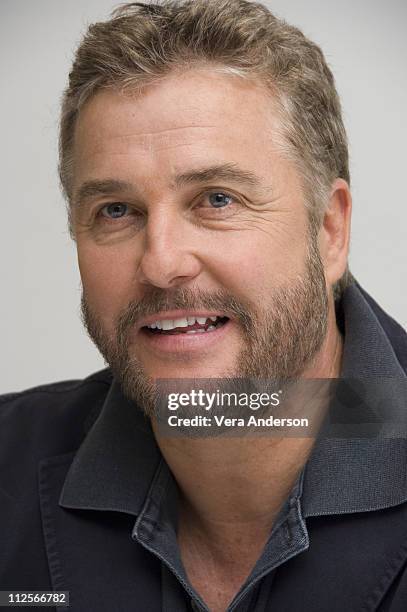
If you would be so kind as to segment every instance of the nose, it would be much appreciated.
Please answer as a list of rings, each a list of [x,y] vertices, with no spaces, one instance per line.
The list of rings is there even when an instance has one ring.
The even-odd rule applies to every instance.
[[[150,285],[164,289],[172,288],[183,284],[197,277],[201,270],[201,264],[196,253],[198,244],[194,244],[191,235],[191,228],[185,219],[179,215],[165,211],[157,212],[153,215],[149,215],[145,228],[143,250],[137,271],[137,279],[141,284]]]

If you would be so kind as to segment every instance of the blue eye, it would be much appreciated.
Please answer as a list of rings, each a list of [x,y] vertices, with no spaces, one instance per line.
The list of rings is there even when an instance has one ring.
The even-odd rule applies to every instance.
[[[118,203],[112,203],[102,208],[101,211],[102,215],[109,218],[120,218],[126,215],[128,207],[126,204]]]
[[[233,201],[232,197],[224,193],[220,192],[216,193],[213,193],[209,195],[209,200],[211,204],[214,208],[220,208],[224,207],[229,204]]]

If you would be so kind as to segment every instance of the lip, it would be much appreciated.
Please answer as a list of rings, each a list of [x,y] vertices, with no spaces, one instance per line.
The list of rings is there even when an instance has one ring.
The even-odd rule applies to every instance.
[[[142,343],[145,348],[160,356],[164,353],[176,355],[193,353],[212,348],[225,338],[233,326],[233,321],[229,318],[228,321],[218,328],[204,333],[188,334],[184,333],[174,334],[154,334],[139,328],[133,337],[137,344]],[[198,314],[190,311],[189,316],[205,316],[207,313]],[[177,317],[171,317],[169,313],[166,313],[167,318],[179,318]],[[213,315],[221,316],[221,313],[214,313]],[[150,321],[152,322],[160,319],[155,318]],[[180,317],[186,315],[178,315]],[[143,327],[147,324],[144,323]]]
[[[173,310],[171,311],[159,312],[144,319],[139,323],[137,327],[137,331],[140,331],[142,327],[145,327],[157,321],[161,321],[163,320],[184,318],[193,316],[198,317],[205,317],[216,316],[223,317],[227,316],[230,320],[230,317],[219,311],[180,310]]]

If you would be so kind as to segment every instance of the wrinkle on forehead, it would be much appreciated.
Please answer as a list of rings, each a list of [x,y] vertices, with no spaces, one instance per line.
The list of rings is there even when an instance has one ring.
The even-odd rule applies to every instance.
[[[132,137],[141,139],[140,145],[145,146],[146,140],[156,141],[158,145],[172,134],[195,133],[204,130],[232,131],[270,134],[274,131],[275,123],[272,100],[262,87],[256,87],[246,81],[240,82],[225,76],[192,73],[181,78],[170,77],[138,95],[116,91],[104,91],[96,93],[81,109],[76,126],[77,137],[82,137],[82,122],[93,128],[94,135]],[[108,116],[105,115],[107,105],[109,109]]]
[[[218,129],[216,126],[180,126],[167,129],[158,129],[154,131],[128,134],[116,134],[109,139],[111,143],[118,139],[123,146],[135,146],[147,152],[154,150],[164,150],[179,146],[187,146],[196,143],[202,139],[204,140],[208,133]]]
[[[273,126],[275,118],[270,107],[270,100],[258,88],[219,78],[211,79],[192,76],[182,82],[169,80],[139,97],[123,96],[116,92],[100,92],[88,101],[81,110],[77,121],[74,146],[74,176],[78,183],[91,177],[96,178],[111,176],[128,177],[135,174],[154,177],[154,182],[166,175],[168,179],[173,176],[175,167],[182,170],[207,164],[234,162],[265,177],[270,174],[270,162],[268,158],[273,149]]]
[[[195,129],[191,132],[190,128],[167,132],[166,130],[155,133],[149,133],[129,134],[125,136],[112,135],[110,138],[98,137],[86,140],[86,145],[79,148],[77,161],[106,155],[111,159],[115,156],[122,156],[126,157],[133,154],[143,158],[157,155],[163,152],[171,150],[176,150],[180,151],[184,148],[190,149],[185,153],[190,157],[193,153],[193,149],[209,149],[215,128],[203,128],[197,132]],[[224,141],[230,141],[229,137],[225,136]]]

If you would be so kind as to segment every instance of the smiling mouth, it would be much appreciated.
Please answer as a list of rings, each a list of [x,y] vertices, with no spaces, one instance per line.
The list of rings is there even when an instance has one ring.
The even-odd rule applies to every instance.
[[[228,317],[215,316],[203,317],[188,316],[180,319],[165,319],[156,321],[147,326],[142,327],[143,332],[153,335],[169,335],[210,333],[218,329],[227,323]]]

